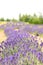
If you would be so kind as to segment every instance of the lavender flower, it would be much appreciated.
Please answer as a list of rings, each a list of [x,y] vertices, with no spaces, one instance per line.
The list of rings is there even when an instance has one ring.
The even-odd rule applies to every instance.
[[[0,65],[37,65],[37,61],[41,62],[43,64],[43,52],[41,51],[41,49],[38,43],[38,41],[37,40],[35,40],[36,37],[33,37],[28,31],[31,31],[32,29],[30,26],[29,27],[24,24],[22,24],[24,26],[22,29],[20,27],[18,31],[16,31],[14,29],[15,28],[15,25],[13,23],[12,24],[11,23],[8,23],[6,24],[6,28],[4,28],[5,34],[7,35],[7,39],[4,42],[1,43],[0,50],[2,48],[2,51],[0,55]],[[37,28],[34,28],[32,32],[37,30]],[[19,27],[20,24],[18,25],[16,24],[17,26],[16,27]],[[27,30],[24,29],[28,28]],[[31,29],[31,30],[28,29]],[[26,26],[26,27],[25,26]],[[33,27],[33,26],[32,26]],[[20,29],[21,29],[21,30]],[[36,60],[37,60],[37,61]]]

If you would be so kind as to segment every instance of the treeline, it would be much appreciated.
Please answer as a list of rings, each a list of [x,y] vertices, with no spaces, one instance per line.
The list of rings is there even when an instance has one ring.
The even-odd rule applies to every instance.
[[[14,19],[8,19],[10,18],[4,19],[5,18],[0,18],[0,22],[3,21],[7,21],[8,22],[12,21],[16,22],[17,20],[13,18]]]
[[[31,24],[43,24],[43,15],[39,15],[38,17],[35,13],[33,16],[25,14],[26,15],[23,15],[19,14],[19,20],[13,18],[11,19],[7,18],[6,20],[4,18],[0,18],[0,23],[1,21],[5,21],[11,22],[9,21],[17,22],[18,21],[27,22]]]
[[[22,17],[20,13],[19,18],[19,20],[22,21],[27,22],[31,24],[43,24],[43,15],[39,15],[39,18],[35,13],[33,16],[29,15],[22,15]]]

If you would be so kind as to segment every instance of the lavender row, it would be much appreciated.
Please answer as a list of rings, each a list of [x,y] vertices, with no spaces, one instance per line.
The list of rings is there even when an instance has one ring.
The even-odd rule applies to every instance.
[[[37,41],[33,39],[35,38],[33,37],[29,34],[26,33],[28,32],[23,32],[23,33],[18,31],[18,33],[16,30],[16,34],[14,30],[14,33],[10,36],[9,36],[7,40],[1,43],[2,48],[1,46],[2,50],[3,49],[0,56],[2,57],[0,61],[0,64],[3,65],[20,65],[24,64],[25,65],[25,62],[28,63],[28,65],[32,63],[34,65],[35,65],[35,60],[34,59],[38,60],[37,59],[42,63],[43,63],[43,52],[41,52],[41,50],[40,46],[39,46]],[[21,62],[22,60],[22,64]],[[36,64],[37,65],[37,61]],[[30,62],[31,63],[29,63],[29,62]]]
[[[1,24],[0,29],[4,29],[6,34],[6,30],[9,31],[9,27],[14,30],[16,29],[20,30],[24,30],[25,31],[34,33],[34,32],[38,33],[43,34],[43,25],[37,25],[27,24],[20,22],[15,23],[11,22],[6,23],[8,24],[2,25]]]
[[[41,50],[42,45],[39,45],[38,41],[34,39],[36,38],[34,37],[29,33],[28,34],[27,28],[25,31],[24,29],[26,28],[22,28],[18,30],[19,31],[14,30],[14,26],[15,27],[13,23],[12,24],[10,23],[8,24],[7,25],[4,30],[6,35],[7,35],[7,39],[1,43],[0,48],[1,49],[0,54],[0,65],[37,65],[38,61],[37,63],[38,60],[41,64],[42,62],[42,65],[43,65],[43,52]],[[24,27],[26,26],[25,24]],[[42,42],[42,44],[43,44],[43,43]]]

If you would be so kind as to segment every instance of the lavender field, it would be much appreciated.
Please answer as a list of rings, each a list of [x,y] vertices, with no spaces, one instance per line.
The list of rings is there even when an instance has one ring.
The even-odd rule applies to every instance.
[[[1,24],[0,27],[0,65],[43,65],[43,25],[37,25],[33,24],[35,25],[31,24],[27,24],[24,22],[14,22],[16,23],[10,22],[5,23],[7,24]]]

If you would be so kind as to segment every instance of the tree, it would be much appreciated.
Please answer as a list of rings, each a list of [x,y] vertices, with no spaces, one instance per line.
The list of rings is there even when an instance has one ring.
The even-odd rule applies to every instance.
[[[17,20],[13,18],[11,21],[16,22],[17,22]]]
[[[11,20],[7,18],[6,21],[11,21]]]
[[[4,21],[4,18],[0,18],[0,21]]]
[[[43,15],[40,14],[39,19],[41,24],[43,24]]]

